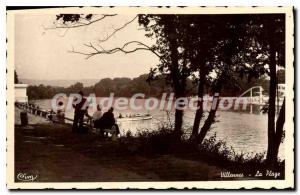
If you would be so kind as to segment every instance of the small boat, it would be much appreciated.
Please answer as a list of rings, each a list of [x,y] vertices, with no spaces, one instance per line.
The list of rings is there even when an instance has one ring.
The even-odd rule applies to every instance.
[[[153,117],[149,114],[142,115],[140,114],[135,114],[135,115],[123,117],[120,117],[116,118],[117,122],[133,121],[147,120],[151,120],[152,118]]]

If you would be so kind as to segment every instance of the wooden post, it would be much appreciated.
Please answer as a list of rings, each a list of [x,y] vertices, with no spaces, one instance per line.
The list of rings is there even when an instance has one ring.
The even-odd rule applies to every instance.
[[[21,121],[21,125],[24,126],[28,125],[28,117],[27,112],[21,112],[20,115]]]

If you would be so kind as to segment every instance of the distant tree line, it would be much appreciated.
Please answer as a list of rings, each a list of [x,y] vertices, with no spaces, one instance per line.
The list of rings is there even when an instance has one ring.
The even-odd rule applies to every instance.
[[[106,78],[102,79],[93,86],[84,87],[82,83],[78,82],[68,87],[63,87],[39,85],[30,85],[27,90],[27,94],[30,100],[39,99],[48,99],[52,98],[55,94],[60,93],[64,93],[68,94],[72,93],[76,93],[79,91],[83,91],[87,95],[94,92],[97,97],[103,97],[108,96],[112,93],[114,93],[115,97],[130,97],[137,93],[143,93],[147,97],[160,97],[164,93],[172,93],[172,88],[169,83],[166,82],[164,76],[159,76],[154,80],[150,82],[148,80],[148,74],[144,74],[132,79],[124,77],[111,79],[112,78]],[[237,86],[233,87],[229,84],[224,86],[222,90],[223,92],[223,96],[237,96],[253,86],[260,85],[264,88],[264,91],[267,95],[269,86],[269,79],[265,76],[257,79],[253,78],[249,81],[246,77],[240,78],[237,83]],[[196,83],[192,79],[188,79],[187,84],[188,91],[188,95],[193,96],[197,94]],[[284,83],[284,70],[278,71],[279,79],[279,83]],[[210,93],[210,89],[207,89],[207,93]]]
[[[84,87],[83,83],[78,82],[68,87],[60,87],[40,85],[30,85],[27,90],[27,94],[30,99],[47,99],[52,98],[55,94],[60,93],[64,93],[68,94],[73,93],[77,93],[82,90],[86,95],[93,93],[98,97],[106,97],[113,93],[115,97],[130,97],[137,93],[142,93],[146,96],[157,97],[161,96],[165,92],[169,93],[173,91],[171,87],[165,80],[162,76],[155,79],[150,82],[147,74],[144,74],[132,79],[124,77],[111,79],[112,78],[106,78],[102,79],[94,85],[90,86]],[[191,79],[188,83],[190,90],[190,94],[193,94],[195,92],[192,81]]]

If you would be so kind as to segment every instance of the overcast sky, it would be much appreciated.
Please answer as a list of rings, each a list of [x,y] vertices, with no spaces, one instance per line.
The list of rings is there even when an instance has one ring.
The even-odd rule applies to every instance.
[[[85,56],[68,52],[74,47],[74,50],[87,51],[83,44],[95,43],[100,39],[106,37],[107,33],[112,32],[113,28],[118,28],[135,17],[132,15],[121,15],[108,18],[100,22],[95,23],[91,25],[74,29],[69,29],[66,33],[63,29],[45,30],[43,26],[52,27],[56,17],[55,15],[16,15],[15,24],[15,64],[17,73],[21,79],[40,79],[45,80],[68,79],[99,79],[108,77],[112,78],[117,77],[128,77],[132,78],[148,72],[150,68],[158,64],[158,58],[149,51],[141,51],[131,54],[125,54],[121,53],[110,55],[97,55],[87,60],[86,61]],[[137,19],[121,31],[117,33],[108,41],[102,45],[105,49],[121,46],[128,41],[140,41],[149,45],[153,44],[156,41],[145,37],[145,30],[137,30],[141,28],[138,24]]]

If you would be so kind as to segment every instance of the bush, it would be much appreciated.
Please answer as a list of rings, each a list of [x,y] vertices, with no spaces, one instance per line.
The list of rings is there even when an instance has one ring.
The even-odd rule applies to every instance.
[[[132,136],[131,132],[127,132],[125,136],[126,137],[120,137],[119,141],[119,145],[120,149],[123,153],[136,154],[143,154],[148,155],[163,154],[169,152],[173,145],[176,141],[175,135],[174,135],[173,131],[168,128],[162,127],[157,131],[150,130],[138,131],[138,133],[134,136]]]
[[[214,135],[204,140],[202,144],[199,147],[200,152],[209,154],[216,157],[220,160],[231,162],[240,163],[240,164],[251,163],[255,163],[259,164],[263,163],[265,157],[265,153],[236,153],[232,147],[228,147],[225,141],[219,140],[216,139],[216,132]]]
[[[167,126],[161,126],[158,131],[154,131],[148,130],[140,131],[134,136],[128,131],[125,136],[119,139],[119,153],[130,155],[142,155],[154,157],[157,155],[174,155],[180,158],[193,158],[190,160],[204,160],[213,165],[224,167],[227,169],[239,170],[245,172],[251,171],[259,169],[263,170],[267,168],[264,163],[265,157],[265,153],[236,153],[232,147],[228,147],[225,141],[217,140],[216,134],[205,139],[201,145],[195,143],[188,139],[177,140],[172,129]],[[284,166],[284,162],[278,162],[278,166],[280,169]]]

